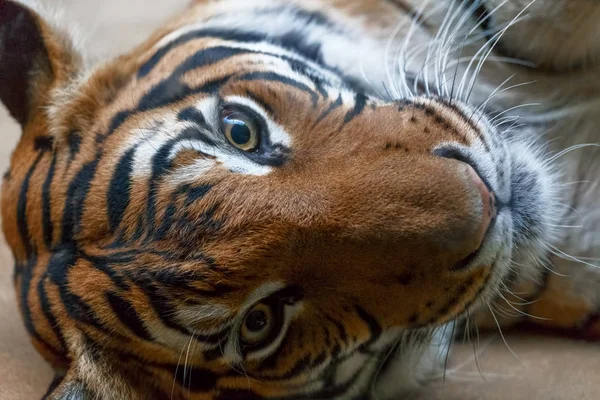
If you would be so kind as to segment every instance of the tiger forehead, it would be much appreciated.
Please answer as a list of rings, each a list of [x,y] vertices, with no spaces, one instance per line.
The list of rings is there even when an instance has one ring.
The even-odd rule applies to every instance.
[[[218,94],[222,90],[247,97],[252,97],[251,91],[257,91],[265,98],[261,105],[265,104],[267,99],[276,101],[278,96],[285,100],[286,96],[279,96],[276,88],[285,85],[292,89],[314,96],[321,90],[321,95],[325,95],[322,88],[317,88],[315,82],[303,74],[296,73],[287,61],[283,61],[274,54],[273,56],[220,45],[222,41],[211,39],[203,39],[188,43],[163,54],[161,49],[153,51],[137,63],[138,67],[131,75],[129,82],[119,89],[117,96],[108,103],[104,113],[106,119],[119,114],[123,116],[123,110],[138,113],[161,109],[169,109],[174,110],[181,107],[180,103],[192,96],[202,97]],[[349,90],[342,94],[339,89],[335,89],[337,82],[327,82],[328,97],[336,98],[341,95],[345,99],[351,100],[354,96]],[[279,94],[289,94],[294,90],[287,90]],[[158,55],[162,55],[159,62],[153,59]],[[111,121],[105,121],[106,126],[115,123]],[[320,76],[318,84],[325,82]]]

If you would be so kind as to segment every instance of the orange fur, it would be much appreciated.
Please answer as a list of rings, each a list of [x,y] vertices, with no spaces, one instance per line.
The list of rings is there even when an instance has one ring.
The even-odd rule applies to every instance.
[[[174,183],[175,177],[168,174],[157,183],[155,219],[159,222],[166,220],[172,203],[177,218],[185,218],[193,224],[167,226],[161,238],[150,243],[135,237],[140,219],[145,227],[149,185],[146,178],[133,177],[131,197],[117,231],[110,227],[107,193],[118,164],[135,129],[151,128],[163,114],[175,113],[207,97],[202,92],[130,117],[110,132],[116,114],[133,107],[191,54],[220,40],[206,38],[193,40],[169,54],[144,78],[135,77],[138,70],[155,52],[154,44],[167,33],[205,13],[203,1],[137,48],[94,72],[60,108],[50,122],[44,109],[52,104],[52,90],[68,81],[78,67],[77,56],[59,47],[46,26],[40,22],[53,74],[36,82],[34,112],[12,157],[11,171],[2,188],[3,230],[17,262],[15,285],[20,292],[28,268],[32,269],[25,298],[30,311],[36,347],[57,370],[68,371],[57,393],[79,379],[86,383],[86,390],[129,398],[163,397],[216,400],[220,392],[236,388],[250,390],[260,396],[282,396],[290,392],[287,386],[262,382],[270,377],[286,375],[304,358],[316,359],[320,351],[308,337],[330,350],[350,339],[356,345],[369,340],[369,328],[351,307],[355,303],[375,317],[382,328],[416,328],[441,325],[469,311],[492,275],[492,264],[457,272],[452,267],[475,251],[484,239],[481,224],[484,207],[472,188],[467,167],[458,161],[431,155],[435,146],[448,141],[468,146],[478,134],[474,126],[451,109],[399,103],[370,106],[350,122],[343,122],[350,109],[341,106],[319,120],[333,101],[321,98],[314,106],[310,95],[277,82],[231,81],[219,88],[220,95],[243,95],[249,92],[270,106],[275,121],[293,135],[293,150],[286,164],[264,176],[240,176],[218,166],[190,181],[194,185],[213,185],[205,196],[189,205]],[[244,364],[245,375],[233,373],[221,356],[211,360],[200,348],[191,348],[186,356],[187,366],[214,374],[214,385],[205,391],[187,391],[185,379],[174,384],[174,368],[181,360],[181,344],[167,336],[160,341],[146,341],[116,317],[106,297],[108,292],[119,296],[151,330],[159,319],[148,289],[154,284],[175,308],[206,301],[237,310],[256,288],[268,281],[280,281],[303,288],[303,311],[294,321],[271,368],[265,373],[258,360]],[[262,70],[261,55],[249,54],[186,73],[183,81],[192,88],[239,71]],[[88,307],[77,311],[93,313],[95,320],[78,321],[66,307],[63,289],[47,269],[53,259],[67,272],[63,285]],[[536,313],[553,316],[568,327],[579,323],[590,311],[576,299],[564,317],[546,300],[536,306]],[[95,162],[93,177],[81,202],[66,203],[79,173]],[[342,1],[330,2],[351,15],[382,16],[389,5],[357,2],[346,10]],[[43,222],[43,188],[52,164],[56,170],[50,186],[49,218],[52,229],[50,246]],[[30,181],[26,193],[27,238],[24,242],[17,211],[27,175]],[[72,206],[81,211],[80,226],[69,237],[64,219]],[[190,165],[200,157],[191,150],[178,154],[173,164],[177,170]],[[44,292],[57,325],[52,327],[41,306],[40,292]],[[197,329],[218,329],[222,321],[216,317]],[[79,151],[72,156],[69,144],[75,134],[80,140]],[[340,317],[346,330],[344,339],[331,320]],[[188,286],[161,276],[175,271]],[[52,148],[35,149],[39,140],[53,140]],[[118,251],[107,247],[117,239],[126,244]],[[293,384],[307,383],[308,373],[295,377]],[[217,299],[197,294],[223,290]],[[111,274],[120,275],[121,287]],[[63,262],[74,261],[68,269]]]

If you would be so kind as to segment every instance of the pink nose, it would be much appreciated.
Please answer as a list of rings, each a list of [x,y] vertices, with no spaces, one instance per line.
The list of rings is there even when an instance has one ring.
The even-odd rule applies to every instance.
[[[496,206],[496,200],[494,194],[490,191],[476,171],[469,165],[467,165],[469,174],[475,187],[480,193],[482,201],[482,220],[479,228],[477,232],[477,237],[481,237],[482,241],[490,225],[496,216],[497,211]]]

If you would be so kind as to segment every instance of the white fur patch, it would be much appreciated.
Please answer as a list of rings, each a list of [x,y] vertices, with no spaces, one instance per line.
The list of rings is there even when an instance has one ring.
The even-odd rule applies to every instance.
[[[180,170],[173,171],[171,182],[177,183],[188,182],[207,172],[212,168],[219,166],[237,174],[262,176],[271,172],[271,167],[257,164],[241,153],[232,148],[220,131],[217,113],[217,99],[212,97],[201,100],[195,106],[203,115],[211,130],[205,130],[201,132],[212,139],[217,145],[206,143],[201,140],[190,139],[178,141],[169,152],[169,159],[173,159],[183,150],[194,150],[214,157],[209,159],[204,158],[200,155],[195,163]],[[135,153],[133,165],[133,177],[151,177],[153,158],[165,144],[174,139],[187,128],[197,126],[193,123],[178,121],[175,113],[164,113],[157,117],[157,124],[153,127],[142,128],[133,130],[129,146],[137,146]],[[284,131],[273,123],[273,127],[277,138],[281,141],[287,140],[284,135]]]

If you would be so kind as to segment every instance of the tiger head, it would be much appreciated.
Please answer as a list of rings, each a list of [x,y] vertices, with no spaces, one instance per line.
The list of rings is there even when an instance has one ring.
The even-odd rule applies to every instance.
[[[362,89],[355,81],[274,39],[230,28],[170,26],[133,51],[93,70],[85,70],[79,55],[60,32],[31,11],[10,1],[0,1],[0,96],[24,131],[3,184],[2,211],[5,235],[17,259],[15,278],[25,322],[37,348],[57,366],[67,371],[61,390],[77,382],[80,390],[128,394],[145,390],[172,396],[225,399],[305,395],[331,397],[354,384],[357,375],[376,372],[382,358],[407,332],[426,333],[484,307],[509,274],[511,259],[521,254],[537,254],[550,233],[547,224],[552,200],[551,175],[529,144],[505,138],[480,111],[446,96],[424,96],[385,101]]]

